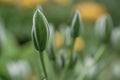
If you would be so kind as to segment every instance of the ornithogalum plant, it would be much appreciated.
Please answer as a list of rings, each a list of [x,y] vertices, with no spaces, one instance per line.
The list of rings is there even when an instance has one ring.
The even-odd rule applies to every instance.
[[[68,76],[70,71],[70,73],[75,71],[76,66],[75,66],[78,61],[78,54],[84,52],[84,50],[82,50],[84,47],[84,43],[83,38],[82,38],[84,33],[83,32],[83,23],[80,15],[78,11],[75,11],[72,21],[71,26],[69,29],[69,33],[71,41],[69,47],[68,47],[70,51],[67,51],[65,47],[62,45],[65,43],[64,40],[63,35],[60,34],[62,33],[56,32],[54,36],[54,28],[50,28],[53,26],[49,26],[48,22],[46,18],[40,9],[37,9],[34,14],[33,19],[32,35],[32,39],[35,47],[38,52],[39,52],[42,65],[45,77],[45,79],[48,79],[47,74],[44,63],[43,51],[46,49],[47,49],[48,55],[50,59],[51,59],[53,64],[52,63],[52,68],[54,68],[53,72],[55,72],[54,76],[50,76],[52,74],[49,74],[49,78],[51,80],[56,80],[56,78],[59,80],[68,80],[77,75],[71,74],[73,76]],[[105,41],[104,42],[109,40],[111,33],[112,26],[111,21],[111,19],[109,15],[106,15],[99,18],[96,23],[95,30],[103,30],[103,34],[100,33],[99,36],[101,39],[101,41]],[[84,67],[82,72],[81,70],[78,75],[80,74],[81,75],[77,77],[78,79],[79,80],[84,80],[89,70],[92,67],[97,63],[103,54],[106,48],[106,44],[102,43],[104,44],[100,46],[96,52],[93,57],[91,57],[93,60],[93,62],[91,66],[86,67],[84,64],[84,59],[86,55],[82,54],[80,55],[83,56],[83,59],[79,59],[81,63]],[[67,52],[69,56],[63,55]],[[48,38],[50,38],[49,41],[48,40]],[[67,35],[66,37],[68,37]],[[47,43],[48,42],[48,46]],[[54,46],[55,44],[55,48]]]
[[[40,9],[37,9],[35,13],[34,12],[33,20],[32,33],[32,37],[34,44],[35,47],[37,51],[39,51],[41,61],[43,69],[46,79],[47,79],[47,75],[44,63],[43,55],[43,51],[45,50],[47,43],[48,39],[49,35],[48,37],[49,31],[49,27],[48,22],[46,18],[42,12],[41,13]]]
[[[74,65],[75,65],[77,58],[77,53],[76,55],[77,52],[73,50],[74,43],[77,37],[78,38],[80,36],[83,31],[83,25],[81,17],[79,12],[76,10],[73,17],[71,27],[71,33],[72,43],[73,41],[72,45],[72,49],[71,53],[70,64],[69,62],[70,66],[68,67],[72,68],[73,66]],[[73,54],[74,54],[74,55],[73,56]]]

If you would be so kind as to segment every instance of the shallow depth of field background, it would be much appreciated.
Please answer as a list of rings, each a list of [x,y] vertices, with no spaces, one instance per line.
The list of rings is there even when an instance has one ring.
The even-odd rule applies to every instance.
[[[107,44],[107,49],[104,53],[97,65],[96,65],[89,70],[84,80],[120,80],[120,8],[120,0],[0,0],[0,80],[40,80],[39,77],[44,75],[43,74],[38,53],[34,48],[34,47],[33,43],[31,39],[32,19],[34,13],[36,9],[36,7],[40,7],[42,10],[47,19],[51,26],[53,26],[55,30],[55,37],[58,37],[57,38],[54,43],[58,45],[55,47],[61,47],[61,44],[64,49],[65,44],[64,40],[60,42],[60,40],[62,36],[64,30],[65,32],[66,27],[70,27],[71,25],[73,14],[75,10],[78,10],[82,18],[85,30],[84,32],[85,34],[80,38],[81,40],[80,44],[81,49],[80,50],[85,54],[84,57],[84,61],[85,65],[91,65],[93,60],[90,56],[94,55],[100,44],[100,40],[96,37],[95,38],[94,30],[95,24],[97,19],[101,16],[105,14],[109,14],[112,18],[113,23],[113,27],[111,35],[110,40]],[[48,60],[48,58],[47,51],[45,51],[46,65],[47,70],[49,71],[49,75],[54,77],[55,74],[50,66],[52,62],[52,61]],[[81,67],[77,66],[76,71],[80,71]],[[68,37],[67,35],[65,39],[69,42]],[[63,55],[67,56],[67,50]],[[78,61],[77,65],[82,65]],[[82,58],[79,52],[80,59]],[[67,79],[70,80],[77,80],[75,79]],[[70,73],[71,77],[73,73]],[[57,80],[56,78],[53,79]],[[69,48],[68,51],[69,53]]]

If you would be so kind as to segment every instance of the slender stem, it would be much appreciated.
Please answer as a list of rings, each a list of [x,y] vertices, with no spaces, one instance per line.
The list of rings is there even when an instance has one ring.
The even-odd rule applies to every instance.
[[[67,76],[68,73],[67,73],[70,67],[71,68],[75,65],[72,65],[72,60],[73,54],[73,50],[75,39],[73,39],[70,52],[70,59],[68,63],[68,64],[64,70],[64,71],[61,77],[61,80],[65,79],[66,80]]]
[[[73,50],[75,39],[73,39],[71,49],[70,57],[69,64],[69,68],[71,68],[72,60],[73,54]]]
[[[82,73],[80,77],[80,80],[84,80],[85,77],[91,67],[94,67],[92,66],[96,64],[103,54],[105,50],[106,46],[104,45],[102,45],[98,50],[94,58],[94,62],[93,65],[89,66],[90,67],[86,67],[86,68]]]
[[[40,58],[42,66],[44,72],[45,78],[46,76],[46,80],[47,80],[47,73],[45,67],[43,55],[43,53],[39,52],[40,54]]]

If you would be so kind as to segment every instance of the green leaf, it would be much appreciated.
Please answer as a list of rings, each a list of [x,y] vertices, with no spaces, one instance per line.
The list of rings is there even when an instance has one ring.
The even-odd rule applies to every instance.
[[[36,49],[40,51],[41,52],[46,48],[47,40],[48,42],[48,38],[49,34],[48,36],[49,32],[49,27],[48,22],[46,18],[42,12],[41,12],[38,8],[34,14],[33,19],[32,35],[32,38]]]
[[[74,39],[80,35],[80,34],[83,30],[83,25],[80,15],[78,11],[77,10],[74,14],[71,27],[71,32],[72,36]]]

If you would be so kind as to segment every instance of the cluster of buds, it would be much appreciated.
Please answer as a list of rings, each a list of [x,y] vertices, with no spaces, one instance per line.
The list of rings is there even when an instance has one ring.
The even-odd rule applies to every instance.
[[[51,27],[48,23],[45,17],[42,12],[38,9],[37,9],[33,17],[33,24],[32,33],[32,37],[36,50],[38,50],[41,55],[40,54],[41,58],[42,59],[43,59],[43,54],[42,56],[44,49],[45,51],[46,45],[47,45],[47,51],[50,59],[54,61],[55,63],[59,64],[60,67],[64,67],[64,65],[69,63],[69,67],[70,67],[74,66],[77,60],[77,54],[75,54],[79,52],[83,49],[84,43],[82,37],[81,38],[80,33],[83,27],[82,28],[82,24],[81,19],[77,10],[75,13],[73,19],[71,28],[69,32],[70,32],[69,34],[72,41],[70,46],[71,50],[71,52],[67,52],[71,54],[70,59],[71,60],[66,60],[63,53],[64,53],[63,49],[64,39],[61,33],[56,31],[57,32],[54,32],[54,28],[51,28]],[[46,66],[43,66],[44,69],[45,69],[44,67]],[[44,70],[45,71],[45,75],[46,73],[46,71]],[[69,61],[68,62],[68,63],[65,62]],[[60,57],[57,56],[59,55]],[[42,60],[40,60],[42,61],[44,60]],[[47,44],[48,43],[48,46]],[[73,55],[74,54],[76,55]]]
[[[65,69],[66,68],[72,70],[74,69],[75,65],[77,62],[78,57],[78,53],[82,53],[82,49],[83,51],[85,47],[84,40],[82,34],[84,34],[84,29],[82,20],[79,12],[77,11],[75,11],[72,21],[71,27],[64,28],[64,30],[60,31],[55,31],[54,26],[49,24],[47,20],[41,11],[42,10],[37,9],[33,17],[33,24],[32,33],[32,37],[36,50],[38,50],[40,54],[41,59],[43,68],[46,78],[47,80],[47,73],[45,69],[45,66],[43,60],[43,52],[46,48],[48,55],[49,59],[54,63],[53,68],[57,70],[55,71],[61,71]],[[112,27],[113,27],[112,23],[111,18],[109,15],[105,15],[101,17],[96,21],[95,31],[98,38],[99,37],[103,43],[108,42],[109,42],[111,34]],[[99,50],[103,50],[102,51],[98,51],[98,54],[95,54],[95,61],[97,61],[101,56],[104,50],[103,47]],[[65,53],[67,53],[67,57],[66,55]],[[68,38],[69,40],[69,41],[67,40]]]
[[[56,62],[56,60],[58,64],[57,65],[59,64],[59,66],[64,67],[67,65],[69,65],[69,68],[73,68],[71,67],[75,66],[75,64],[77,61],[77,54],[81,52],[84,47],[84,41],[81,35],[83,31],[83,25],[81,19],[80,15],[79,17],[79,13],[77,10],[74,14],[72,22],[71,27],[64,25],[63,24],[64,28],[61,26],[63,28],[58,31],[55,31],[53,27],[54,26],[49,26],[50,28],[50,33],[54,32],[53,33],[51,36],[53,38],[50,38],[50,40],[47,51],[51,59],[52,60]],[[66,52],[68,56],[69,55],[70,55],[66,60]],[[66,50],[68,47],[70,51],[67,52]],[[57,58],[60,58],[60,60],[59,62]],[[56,57],[59,55],[60,55],[60,57]]]

